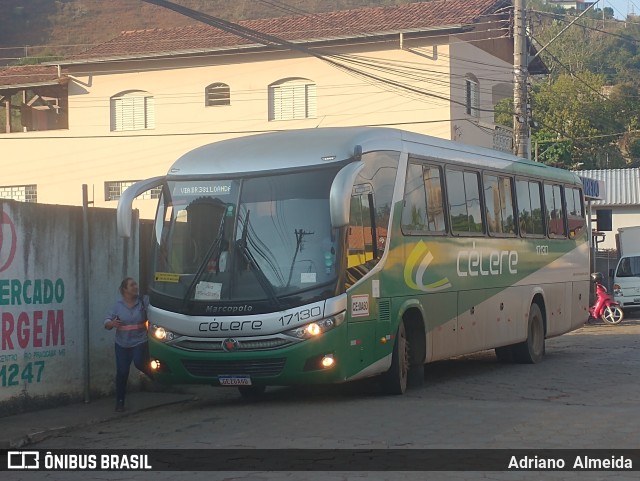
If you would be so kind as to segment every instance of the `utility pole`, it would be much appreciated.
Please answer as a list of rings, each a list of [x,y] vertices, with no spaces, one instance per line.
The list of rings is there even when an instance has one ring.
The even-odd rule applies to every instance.
[[[513,125],[514,141],[514,154],[525,158],[529,158],[529,136],[528,89],[528,63],[526,43],[526,27],[525,6],[526,0],[514,0],[514,95],[514,121]]]

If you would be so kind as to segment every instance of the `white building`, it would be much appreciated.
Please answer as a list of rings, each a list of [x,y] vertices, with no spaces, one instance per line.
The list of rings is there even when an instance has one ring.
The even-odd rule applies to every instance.
[[[640,225],[640,168],[624,169],[587,170],[578,172],[581,176],[600,181],[604,184],[604,195],[602,200],[591,201],[593,218],[597,217],[599,212],[611,210],[612,230],[604,232],[604,238],[598,245],[598,249],[616,249],[615,234],[619,228]],[[597,226],[593,224],[594,231]]]
[[[573,0],[572,1],[566,0],[547,0],[547,4],[564,8],[566,10],[573,9],[577,12],[581,12],[585,10],[595,3],[595,1]]]

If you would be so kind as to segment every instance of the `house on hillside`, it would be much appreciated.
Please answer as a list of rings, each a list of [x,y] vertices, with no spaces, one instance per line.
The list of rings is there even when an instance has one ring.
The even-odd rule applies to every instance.
[[[547,4],[554,6],[561,7],[567,10],[573,9],[577,12],[581,12],[585,10],[595,3],[595,1],[575,0],[547,0]]]
[[[493,110],[499,100],[513,96],[513,40],[511,36],[512,5],[508,0],[436,0],[428,2],[240,22],[243,37],[203,23],[181,28],[128,31],[77,56],[43,66],[11,67],[0,71],[0,96],[5,110],[4,133],[0,133],[3,163],[0,196],[47,203],[81,204],[83,183],[89,185],[89,196],[94,206],[115,207],[123,190],[136,180],[166,173],[175,158],[198,146],[224,139],[273,130],[344,126],[390,126],[470,144],[510,151],[511,130],[495,125]],[[153,216],[155,191],[136,201],[143,217]],[[529,68],[533,74],[545,71],[539,60]]]

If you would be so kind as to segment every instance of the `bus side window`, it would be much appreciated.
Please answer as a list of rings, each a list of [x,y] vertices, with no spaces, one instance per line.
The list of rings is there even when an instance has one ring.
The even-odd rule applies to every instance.
[[[516,180],[516,191],[518,206],[518,217],[520,229],[521,235],[544,236],[540,182],[534,182],[536,181]]]
[[[586,225],[582,200],[582,195],[581,190],[577,188],[567,187],[565,190],[567,217],[567,222],[569,234],[569,238],[573,239],[585,231]]]
[[[402,219],[402,228],[405,233],[442,232],[446,230],[442,192],[442,179],[440,167],[410,163],[407,174]]]
[[[352,192],[350,216],[350,223],[347,234],[348,259],[346,281],[347,288],[365,275],[378,262],[387,247],[388,227],[400,152],[390,151],[367,152],[361,157],[365,165],[356,179]]]
[[[546,218],[548,234],[551,237],[557,238],[566,236],[563,210],[562,206],[561,187],[560,185],[554,184],[553,185],[545,183],[544,185]]]
[[[361,186],[354,187],[354,190],[363,189],[367,189],[369,193],[361,194],[355,194],[351,196],[350,219],[350,223],[348,233],[348,267],[352,267],[365,263],[373,258],[372,227],[371,220],[370,197],[372,197],[370,186]]]
[[[512,191],[512,178],[486,174],[484,176],[484,190],[485,210],[488,232],[491,234],[508,235],[512,236],[515,235],[515,216]]]
[[[446,173],[447,191],[451,224],[451,229],[454,234],[483,233],[483,226],[480,202],[479,183],[479,174],[475,172],[465,171],[453,169],[447,169]]]

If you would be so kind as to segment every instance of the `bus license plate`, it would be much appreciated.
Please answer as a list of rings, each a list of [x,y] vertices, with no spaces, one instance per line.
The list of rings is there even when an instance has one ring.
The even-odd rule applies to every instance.
[[[245,386],[252,385],[251,379],[249,375],[243,375],[239,376],[218,376],[219,383],[223,386]]]

